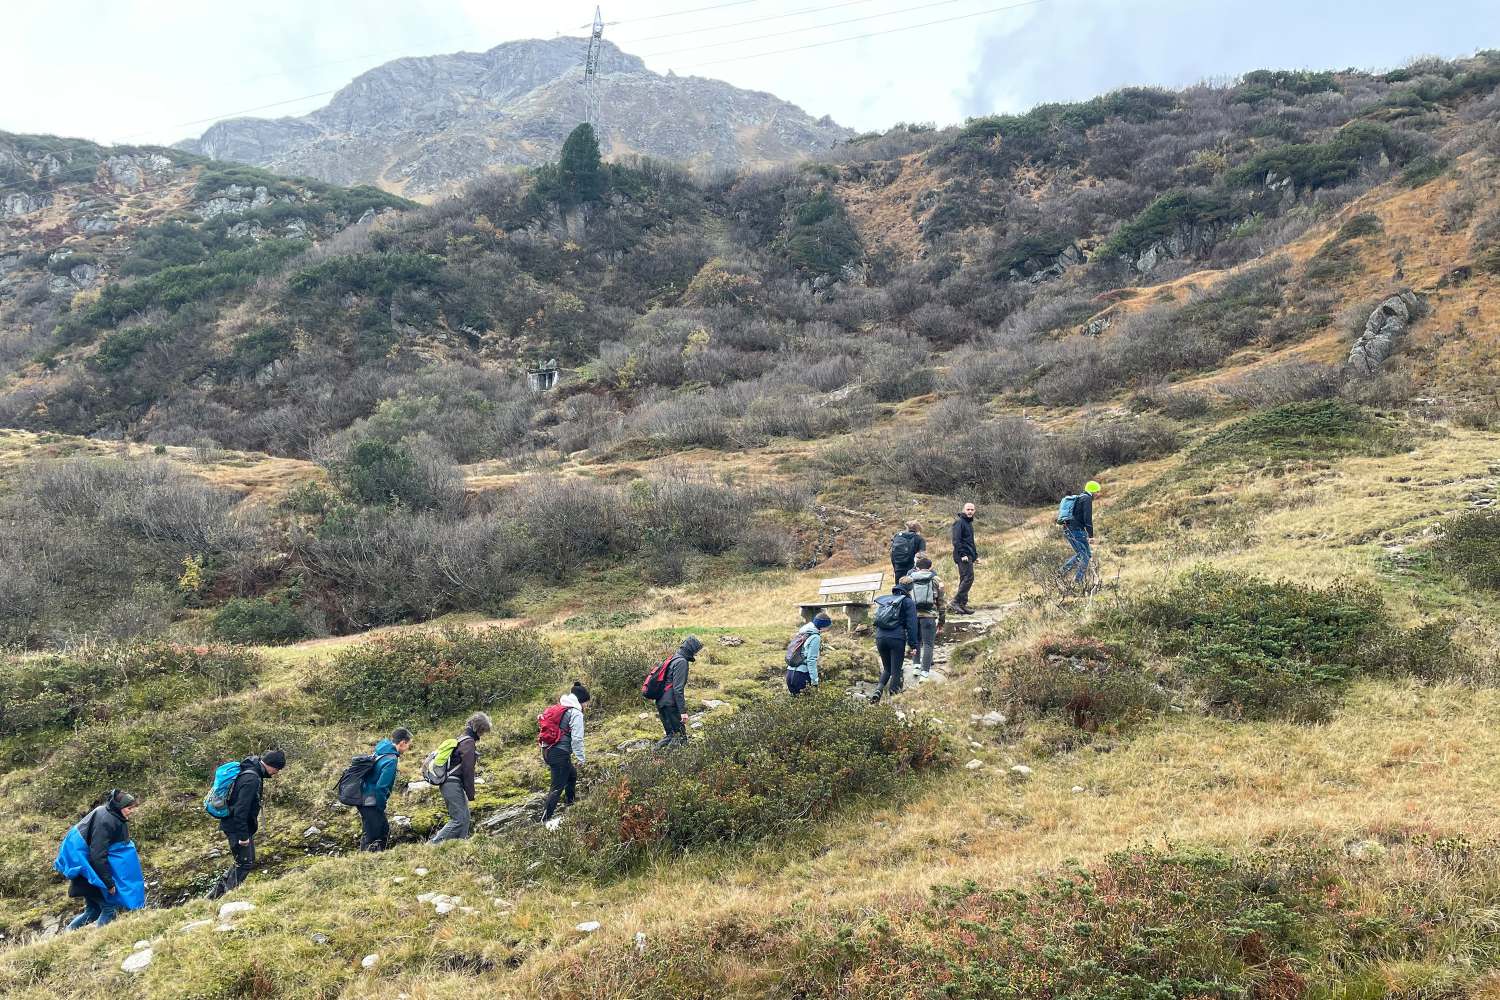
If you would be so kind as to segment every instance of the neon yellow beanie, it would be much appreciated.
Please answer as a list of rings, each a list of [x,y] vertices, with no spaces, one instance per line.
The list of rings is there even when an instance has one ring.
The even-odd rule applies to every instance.
[[[1094,494],[1100,492],[1102,486],[1096,481],[1091,480],[1086,483],[1084,488],[1087,493]]]

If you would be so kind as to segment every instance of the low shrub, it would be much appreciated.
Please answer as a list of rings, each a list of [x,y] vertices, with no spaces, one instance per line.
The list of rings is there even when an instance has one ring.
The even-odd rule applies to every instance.
[[[456,628],[437,632],[418,631],[384,636],[344,649],[322,664],[309,686],[348,716],[385,726],[414,718],[436,720],[476,710],[508,705],[534,695],[561,677],[552,649],[534,632],[518,629],[495,629],[479,632]]]
[[[727,721],[704,728],[702,736],[666,755],[640,755],[605,773],[596,789],[570,813],[570,825],[590,864],[619,869],[654,852],[758,841],[771,836],[785,837],[798,827],[816,821],[860,794],[877,791],[887,794],[909,773],[933,767],[943,760],[936,731],[902,718],[888,708],[859,705],[841,695],[818,696],[774,700],[742,709]]]
[[[750,527],[735,548],[748,567],[758,569],[785,567],[794,560],[796,552],[796,541],[785,529],[769,524],[755,524]]]
[[[215,638],[231,643],[279,645],[294,642],[308,637],[310,633],[307,623],[290,604],[261,598],[236,598],[229,601],[214,614],[210,627]]]
[[[1353,404],[1335,398],[1311,401],[1287,403],[1243,419],[1209,436],[1192,451],[1190,461],[1199,464],[1246,462],[1259,465],[1293,461],[1322,460],[1345,455],[1389,455],[1410,449],[1410,439],[1398,428]]]
[[[604,712],[641,705],[640,688],[649,670],[663,659],[669,650],[645,638],[619,638],[595,642],[567,655],[567,672],[581,678]]]
[[[1439,565],[1474,588],[1490,591],[1500,591],[1500,510],[1491,508],[1468,511],[1453,518],[1446,523],[1443,535],[1433,547]]]
[[[1053,636],[1044,638],[1020,654],[984,665],[981,671],[988,702],[999,706],[1012,720],[1027,716],[1059,715],[1074,727],[1089,732],[1127,722],[1133,716],[1144,716],[1164,707],[1168,696],[1152,674],[1132,659],[1122,646],[1083,637]]]
[[[123,717],[143,711],[169,708],[237,691],[252,683],[262,668],[262,661],[251,652],[222,646],[187,646],[163,642],[121,646],[84,646],[70,653],[28,657],[10,657],[0,660],[0,737]]]

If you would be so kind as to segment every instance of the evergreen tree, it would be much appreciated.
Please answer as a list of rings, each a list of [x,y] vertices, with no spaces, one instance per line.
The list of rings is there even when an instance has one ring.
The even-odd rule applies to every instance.
[[[597,138],[590,123],[582,123],[571,132],[563,146],[557,168],[556,200],[565,205],[574,205],[599,200],[604,192],[605,180]]]

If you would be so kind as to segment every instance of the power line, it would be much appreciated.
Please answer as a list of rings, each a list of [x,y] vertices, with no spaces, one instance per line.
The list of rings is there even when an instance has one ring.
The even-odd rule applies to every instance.
[[[782,31],[719,42],[696,45],[689,47],[641,54],[640,58],[652,58],[709,48],[721,47],[797,34],[913,12],[965,2],[970,0],[934,0],[934,2],[867,15]]]
[[[631,24],[639,22],[651,21],[738,6],[759,2],[759,0],[730,0],[732,1],[701,7],[669,12],[637,18],[631,18],[618,21],[606,22],[605,26],[613,27],[622,24]],[[592,24],[578,27],[592,27]]]
[[[1023,0],[1020,2],[962,15],[835,39],[742,56],[686,65],[682,69],[691,69],[737,62],[800,51],[892,34],[943,24],[950,23],[1037,5],[1047,2],[1047,0]]]
[[[744,20],[706,27],[642,37],[624,39],[620,44],[629,44],[717,31],[775,20],[873,2],[873,0],[844,0],[844,2]]]

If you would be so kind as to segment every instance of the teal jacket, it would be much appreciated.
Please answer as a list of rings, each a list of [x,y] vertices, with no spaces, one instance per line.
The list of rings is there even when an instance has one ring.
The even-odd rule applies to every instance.
[[[392,741],[387,738],[378,742],[373,752],[377,758],[376,764],[364,786],[363,791],[366,796],[372,796],[375,800],[375,805],[384,810],[393,789],[397,775],[399,752]]]
[[[821,634],[814,624],[808,623],[798,631],[810,633],[802,648],[805,656],[804,662],[795,669],[807,673],[811,684],[819,684],[818,666],[821,649]]]

